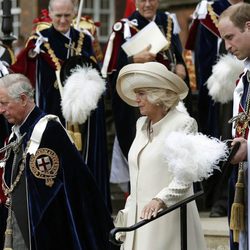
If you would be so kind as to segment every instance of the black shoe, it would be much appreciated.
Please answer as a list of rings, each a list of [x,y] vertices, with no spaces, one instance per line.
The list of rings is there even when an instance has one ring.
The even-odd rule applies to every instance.
[[[214,218],[223,217],[227,216],[227,212],[225,208],[219,207],[213,207],[211,210],[209,217]]]

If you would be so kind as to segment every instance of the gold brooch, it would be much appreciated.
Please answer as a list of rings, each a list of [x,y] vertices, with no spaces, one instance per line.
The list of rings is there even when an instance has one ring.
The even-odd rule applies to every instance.
[[[45,181],[45,185],[49,186],[50,188],[54,184],[54,180],[53,180],[57,175],[57,174],[59,167],[59,159],[57,155],[53,150],[46,148],[39,148],[36,153],[35,155],[31,155],[30,162],[30,169],[34,176],[40,179],[44,179]]]

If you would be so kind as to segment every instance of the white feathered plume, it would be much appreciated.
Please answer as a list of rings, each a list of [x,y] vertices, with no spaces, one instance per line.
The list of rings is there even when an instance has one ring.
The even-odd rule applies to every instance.
[[[215,138],[210,138],[205,135],[199,133],[195,134],[186,134],[183,132],[171,132],[165,140],[165,150],[164,157],[169,167],[169,170],[177,180],[183,183],[190,183],[200,181],[207,178],[212,175],[214,169],[219,169],[218,164],[221,161],[226,161],[228,154],[228,149],[226,143],[222,142]]]
[[[236,57],[230,54],[227,54],[220,57],[217,63],[213,66],[212,70],[212,74],[207,81],[207,87],[209,91],[209,94],[215,102],[218,102],[223,104],[228,102],[232,100],[233,98],[233,93],[236,86],[236,81],[239,77],[239,75],[243,72],[244,66],[244,65],[243,61],[238,60]]]
[[[85,122],[90,114],[91,111],[97,108],[98,101],[105,90],[105,82],[96,69],[94,69],[91,67],[87,67],[83,68],[78,66],[74,69],[72,73],[67,79],[65,83],[63,90],[61,106],[62,106],[62,112],[65,119],[70,122],[75,123],[79,123],[81,124]]]
[[[183,101],[179,101],[178,105],[176,107],[177,110],[184,113],[188,114],[187,107],[186,109],[185,105]]]

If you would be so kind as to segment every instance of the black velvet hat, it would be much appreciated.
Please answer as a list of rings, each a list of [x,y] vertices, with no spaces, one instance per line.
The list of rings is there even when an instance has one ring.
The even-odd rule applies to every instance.
[[[60,79],[63,86],[64,86],[67,79],[77,67],[86,68],[90,68],[96,69],[99,73],[100,71],[98,64],[96,62],[95,58],[89,57],[87,57],[83,55],[76,55],[78,56],[73,56],[63,62],[60,72]]]

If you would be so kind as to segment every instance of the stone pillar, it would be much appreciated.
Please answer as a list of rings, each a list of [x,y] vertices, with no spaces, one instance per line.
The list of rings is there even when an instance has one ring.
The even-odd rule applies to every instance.
[[[33,20],[39,16],[38,10],[39,0],[31,0],[33,1],[27,0],[21,0],[20,3],[21,12],[20,19],[21,24],[20,29],[20,34],[21,34],[26,38],[28,38],[30,35],[32,31],[33,23],[32,25]]]

